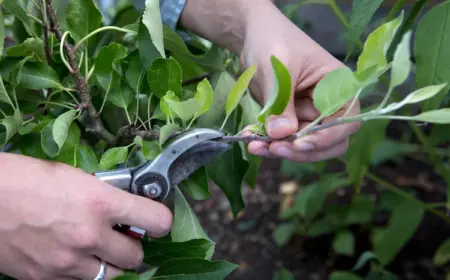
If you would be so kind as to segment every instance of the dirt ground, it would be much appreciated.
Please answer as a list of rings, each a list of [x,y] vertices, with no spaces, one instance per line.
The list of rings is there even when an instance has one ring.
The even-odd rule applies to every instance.
[[[217,187],[212,186],[213,197],[207,201],[193,203],[193,207],[206,231],[217,244],[215,259],[220,259],[241,265],[239,269],[227,278],[231,280],[256,279],[261,280],[272,280],[275,273],[282,266],[287,268],[295,275],[295,279],[306,279],[317,280],[327,279],[330,272],[334,270],[348,270],[352,268],[360,254],[366,250],[370,250],[367,232],[357,227],[351,228],[356,237],[355,257],[338,257],[333,254],[332,245],[332,236],[324,236],[319,238],[309,239],[298,237],[292,239],[288,245],[283,248],[278,248],[272,238],[272,231],[280,221],[279,217],[280,205],[283,195],[280,191],[280,185],[284,182],[291,180],[280,172],[280,162],[276,160],[267,160],[262,165],[257,185],[254,190],[244,189],[246,209],[238,219],[233,219],[226,198]],[[434,268],[432,264],[432,258],[439,245],[450,236],[450,226],[446,225],[443,221],[427,212],[418,231],[388,268],[401,279],[415,280],[424,279],[445,279],[445,272],[441,269]],[[445,200],[446,189],[444,183],[437,180],[431,167],[419,161],[408,159],[400,167],[391,162],[370,171],[383,179],[403,188],[413,188],[419,195],[423,201],[434,202],[441,202]],[[363,188],[363,192],[376,190],[377,186],[367,180]],[[386,222],[386,216],[379,214],[374,218],[380,222]]]

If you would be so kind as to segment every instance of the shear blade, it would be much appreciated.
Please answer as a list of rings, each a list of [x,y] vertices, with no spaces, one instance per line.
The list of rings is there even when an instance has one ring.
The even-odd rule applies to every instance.
[[[223,142],[215,141],[208,140],[198,144],[186,152],[174,161],[169,170],[169,174],[170,180],[172,185],[176,185],[180,183],[186,179],[196,171],[203,166],[221,154],[227,152],[232,146],[231,144]]]

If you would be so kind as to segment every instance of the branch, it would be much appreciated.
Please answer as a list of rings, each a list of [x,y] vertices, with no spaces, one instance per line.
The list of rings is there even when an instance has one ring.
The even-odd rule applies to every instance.
[[[69,63],[71,70],[70,72],[76,81],[76,87],[80,98],[84,108],[86,108],[88,114],[91,119],[93,128],[89,128],[89,131],[95,133],[100,137],[106,140],[110,145],[114,145],[118,139],[106,129],[103,124],[96,109],[95,108],[92,103],[91,96],[88,85],[86,79],[82,77],[80,72],[73,47],[65,39],[64,44],[64,49],[67,54]],[[56,16],[52,7],[51,1],[46,1],[46,8],[51,30],[54,32],[59,41],[61,41],[63,34],[59,26],[57,21]]]

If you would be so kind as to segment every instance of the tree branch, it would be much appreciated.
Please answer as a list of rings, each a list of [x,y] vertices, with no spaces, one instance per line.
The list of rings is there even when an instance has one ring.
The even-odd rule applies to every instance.
[[[88,85],[86,79],[82,77],[80,72],[73,47],[66,40],[64,43],[64,49],[68,57],[68,61],[72,71],[70,72],[76,81],[76,87],[80,98],[84,108],[86,108],[88,114],[92,122],[92,128],[89,129],[89,131],[95,133],[100,137],[106,140],[110,145],[114,145],[118,139],[114,135],[109,132],[104,126],[98,113],[92,103],[91,96]],[[56,16],[52,7],[51,1],[45,1],[46,3],[47,16],[49,20],[50,26],[51,29],[60,42],[63,36],[63,33],[60,28],[57,21]]]

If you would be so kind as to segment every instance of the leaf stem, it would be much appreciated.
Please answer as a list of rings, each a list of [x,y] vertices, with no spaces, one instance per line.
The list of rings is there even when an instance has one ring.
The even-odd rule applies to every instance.
[[[4,111],[3,112],[0,108],[0,112],[6,119],[7,116]]]
[[[33,15],[29,14],[27,14],[27,16],[35,21],[41,25],[43,25],[43,21],[42,21],[38,18]]]
[[[386,21],[391,21],[394,17],[397,12],[401,10],[401,9],[404,5],[406,1],[407,0],[397,0],[397,1],[390,11],[386,19]]]
[[[127,33],[131,33],[135,35],[137,33],[132,30],[122,28],[114,26],[104,26],[93,31],[80,40],[75,46],[74,48],[74,52],[77,52],[78,48],[85,42],[90,38],[100,32],[108,30],[113,30],[122,32]]]
[[[61,39],[60,46],[60,55],[61,59],[66,66],[68,70],[72,73],[74,72],[74,71],[67,60],[66,59],[64,55],[64,45],[66,38],[69,33],[69,31],[66,31],[63,35]]]
[[[397,188],[397,187],[390,183],[384,180],[369,172],[366,175],[366,177],[375,182],[381,186],[398,195],[415,203],[419,206],[445,221],[446,223],[450,224],[450,217],[449,217],[443,213],[435,209],[434,208],[433,206],[423,202],[417,199],[411,195]]]

